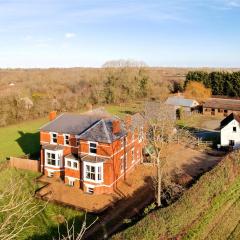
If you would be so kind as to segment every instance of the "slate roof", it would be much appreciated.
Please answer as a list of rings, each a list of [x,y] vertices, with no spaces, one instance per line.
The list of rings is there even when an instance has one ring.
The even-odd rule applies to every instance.
[[[101,119],[102,117],[98,115],[93,115],[85,114],[87,115],[79,114],[64,113],[56,118],[56,119],[52,121],[40,128],[41,131],[52,132],[63,133],[77,135],[81,134]]]
[[[225,109],[227,110],[240,111],[240,100],[232,99],[216,98],[212,98],[208,100],[203,104],[203,107],[208,108]]]
[[[240,117],[237,115],[233,113],[231,113],[231,114],[221,121],[220,126],[222,128],[223,128],[227,125],[233,120],[235,119],[236,121],[240,123]]]
[[[104,119],[102,119],[96,123],[91,127],[80,135],[79,138],[85,140],[97,142],[110,143],[122,137],[127,134],[127,132],[125,128],[123,123],[118,119],[119,120],[121,125],[120,132],[116,134],[113,133],[112,124],[112,123],[117,119],[113,117],[112,118]]]
[[[168,97],[168,98],[165,103],[171,105],[177,106],[188,107],[194,107],[200,104],[195,100],[193,99],[186,99],[182,97],[176,96],[171,96],[173,97]]]
[[[111,143],[127,134],[124,124],[121,120],[116,117],[110,117],[109,113],[107,113],[101,109],[96,110],[98,111],[93,111],[82,114],[77,114],[65,113],[59,116],[54,120],[40,128],[40,131],[52,132],[69,134],[78,135],[80,139],[90,141],[106,143]],[[121,129],[119,133],[113,134],[112,124],[114,120],[119,120],[121,125],[120,129]]]
[[[132,130],[133,130],[142,126],[144,126],[145,122],[144,116],[140,113],[137,113],[131,116],[132,120],[130,121],[132,121],[131,124]]]

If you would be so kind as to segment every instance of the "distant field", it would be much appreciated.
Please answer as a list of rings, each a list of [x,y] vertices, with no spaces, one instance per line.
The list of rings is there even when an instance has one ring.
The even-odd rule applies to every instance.
[[[6,157],[13,156],[20,156],[28,154],[33,154],[38,153],[39,149],[39,133],[38,129],[49,120],[47,117],[46,118],[42,118],[35,120],[28,121],[17,124],[11,125],[6,127],[0,128],[0,161],[6,160]],[[113,106],[115,105],[106,106],[106,109],[112,114],[117,115],[120,117],[124,117],[125,114],[130,113],[130,114],[134,112],[139,111],[139,104],[127,104],[129,105]]]

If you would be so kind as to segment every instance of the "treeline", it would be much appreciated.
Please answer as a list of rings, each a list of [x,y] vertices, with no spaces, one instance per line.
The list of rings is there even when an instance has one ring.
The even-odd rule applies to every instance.
[[[48,115],[50,111],[55,110],[60,112],[69,111],[74,112],[83,109],[86,105],[90,104],[94,105],[115,104],[127,103],[135,100],[153,98],[157,99],[166,96],[170,91],[174,91],[175,85],[167,79],[168,75],[164,74],[162,70],[146,68],[125,68],[89,69],[74,68],[70,69],[57,69],[7,70],[0,70],[0,126],[3,126],[25,120],[32,119]],[[172,77],[175,74],[171,73]],[[166,75],[165,79],[162,77]]]
[[[240,72],[222,72],[218,71],[214,72],[210,72],[210,73],[202,71],[191,71],[186,75],[186,79],[184,83],[184,89],[190,81],[202,82],[205,86],[206,87],[211,89],[213,95],[223,95],[233,97],[240,97]]]

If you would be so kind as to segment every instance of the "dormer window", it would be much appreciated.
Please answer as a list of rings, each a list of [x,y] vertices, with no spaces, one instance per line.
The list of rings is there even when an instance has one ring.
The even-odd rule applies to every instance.
[[[90,142],[89,145],[89,150],[90,154],[96,154],[97,152],[97,143],[93,142]]]
[[[51,143],[55,143],[53,144],[57,143],[57,133],[51,133]]]
[[[64,145],[69,145],[70,143],[70,135],[66,134],[64,134]]]

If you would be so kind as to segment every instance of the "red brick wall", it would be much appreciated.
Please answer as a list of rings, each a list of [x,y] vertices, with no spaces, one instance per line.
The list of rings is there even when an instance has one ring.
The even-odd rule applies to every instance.
[[[69,177],[79,178],[79,180],[81,176],[80,171],[81,170],[76,170],[65,167],[65,176],[71,176]]]
[[[104,169],[104,180],[102,184],[107,185],[111,185],[115,181],[121,176],[120,165],[120,157],[124,155],[125,151],[127,154],[126,164],[127,163],[125,171],[126,171],[134,164],[138,161],[136,154],[138,148],[141,159],[142,157],[142,148],[143,142],[138,142],[138,131],[134,131],[134,142],[132,142],[132,134],[133,133],[129,132],[126,138],[126,145],[125,149],[120,149],[121,145],[121,140],[117,140],[111,144],[99,143],[97,145],[97,155],[104,156],[112,156],[110,159],[105,161],[103,169]],[[89,145],[87,141],[80,140],[80,147],[76,148],[76,140],[74,136],[70,136],[70,146],[64,146],[64,157],[70,153],[89,153]],[[76,170],[67,168],[65,168],[65,182],[66,180],[66,176],[68,176],[80,179],[81,175],[80,170]],[[50,143],[50,134],[45,132],[40,132],[40,140],[45,143]],[[96,188],[96,193],[113,192],[114,186],[111,187],[100,187]],[[64,145],[64,138],[62,134],[58,134],[58,144]],[[136,162],[132,163],[132,155],[131,151],[134,146],[135,161]],[[42,163],[44,157],[42,153],[41,155]],[[98,186],[97,184],[89,183],[90,184]],[[59,172],[55,174],[61,176]],[[125,176],[129,174],[125,174]],[[80,181],[79,184],[80,187]]]

